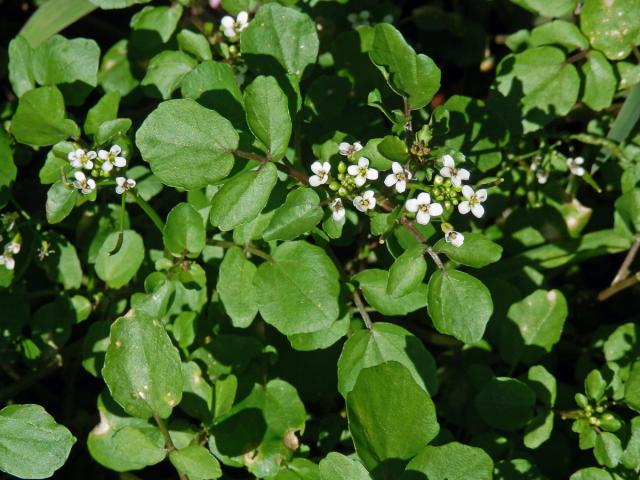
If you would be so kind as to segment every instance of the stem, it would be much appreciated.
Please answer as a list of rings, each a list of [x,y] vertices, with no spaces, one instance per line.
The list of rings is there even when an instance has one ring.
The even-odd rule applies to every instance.
[[[162,234],[164,230],[164,222],[151,205],[140,196],[137,191],[133,191],[132,194],[135,200],[139,206],[144,212],[151,220],[156,227],[160,232]]]
[[[581,50],[573,55],[566,59],[564,63],[565,65],[574,63],[585,58],[588,54],[590,50]]]
[[[612,286],[627,278],[629,274],[629,267],[635,258],[640,248],[640,235],[635,240],[623,261],[611,284]]]
[[[280,163],[274,163],[275,166],[281,171],[291,177],[306,185],[308,184],[308,176],[307,174],[292,167],[288,165]],[[260,162],[262,164],[269,162],[270,160],[268,157],[258,154],[241,150],[235,150],[234,154],[239,157]]]
[[[403,226],[411,233],[418,242],[422,243],[426,243],[426,239],[417,229],[413,223],[405,218],[403,218],[402,221]],[[444,270],[444,266],[442,262],[437,253],[433,250],[431,246],[427,246],[426,251],[431,257],[434,262],[439,269]]]
[[[599,293],[597,297],[598,301],[603,301],[620,292],[621,291],[633,286],[638,283],[640,283],[640,270],[631,276],[623,280],[612,285]]]
[[[213,246],[217,246],[223,248],[231,248],[236,247],[243,248],[245,251],[255,255],[264,259],[270,262],[275,262],[274,258],[265,252],[253,246],[248,244],[243,246],[235,244],[235,243],[223,240],[211,239],[206,243]]]
[[[246,151],[237,149],[233,152],[236,156],[247,159],[257,161],[261,163],[266,163],[269,159],[265,156],[251,152]]]
[[[403,97],[403,105],[404,109],[403,113],[408,120],[404,127],[406,136],[406,145],[410,148],[413,143],[414,139],[414,135],[412,121],[411,111],[407,97]]]
[[[369,315],[366,310],[364,303],[358,289],[356,289],[353,296],[354,302],[362,318],[367,329],[372,330],[373,326]]]
[[[156,423],[162,434],[164,439],[167,452],[170,453],[177,450],[171,438],[168,430],[166,425],[162,419],[154,412],[153,416]],[[188,477],[184,474],[176,467],[177,472],[180,480],[188,480]]]

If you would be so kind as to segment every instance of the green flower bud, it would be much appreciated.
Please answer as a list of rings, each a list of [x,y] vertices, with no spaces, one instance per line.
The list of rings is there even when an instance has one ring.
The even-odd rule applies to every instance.
[[[346,188],[342,187],[340,187],[338,191],[338,194],[342,196],[346,196],[348,192]]]
[[[347,169],[347,165],[344,162],[340,161],[338,165],[337,169],[339,173],[343,174],[345,173]]]
[[[341,187],[339,183],[335,181],[333,181],[329,184],[329,188],[334,191],[336,191],[340,189]]]
[[[434,183],[435,185],[439,185],[443,183],[444,179],[440,175],[436,175],[434,178]]]
[[[452,205],[450,201],[448,200],[446,200],[443,205],[445,210],[450,209]]]

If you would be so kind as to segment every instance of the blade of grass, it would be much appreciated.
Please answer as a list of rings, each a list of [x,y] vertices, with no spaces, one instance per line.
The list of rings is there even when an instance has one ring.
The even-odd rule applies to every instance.
[[[98,8],[87,0],[49,0],[40,7],[29,19],[22,29],[20,33],[29,43],[33,47],[35,47],[51,36],[59,32],[79,19]]]
[[[640,118],[640,84],[638,84],[630,92],[615,120],[607,137],[608,138],[619,143],[624,142]]]

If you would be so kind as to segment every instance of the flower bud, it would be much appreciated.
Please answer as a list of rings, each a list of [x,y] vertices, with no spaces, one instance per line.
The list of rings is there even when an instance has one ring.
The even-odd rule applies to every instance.
[[[341,196],[346,196],[347,194],[348,193],[346,188],[342,187],[340,187],[338,191],[338,194]]]
[[[341,188],[339,183],[335,181],[333,181],[329,184],[329,188],[334,191],[336,191],[340,189]]]
[[[343,161],[339,162],[337,169],[339,173],[343,174],[345,173],[347,169],[347,166]]]
[[[434,178],[434,183],[435,185],[439,185],[443,183],[444,179],[440,175],[436,175]]]

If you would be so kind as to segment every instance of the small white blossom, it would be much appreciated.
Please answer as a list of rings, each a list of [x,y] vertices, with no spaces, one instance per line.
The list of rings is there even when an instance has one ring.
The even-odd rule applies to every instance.
[[[583,166],[584,161],[584,157],[576,157],[574,158],[568,158],[566,161],[567,166],[572,174],[578,176],[583,176],[586,172]]]
[[[315,174],[309,177],[309,184],[314,187],[324,184],[328,181],[328,176],[331,166],[329,162],[322,163],[316,160],[311,166],[311,171]]]
[[[368,210],[375,208],[376,204],[376,199],[373,191],[367,189],[362,196],[356,196],[353,201],[353,203],[356,209],[362,212],[366,212]]]
[[[355,182],[356,186],[360,187],[364,185],[367,180],[376,180],[378,177],[378,171],[375,169],[369,167],[370,160],[365,157],[360,157],[357,165],[350,165],[347,170],[348,174],[355,177]]]
[[[333,219],[337,222],[341,222],[344,220],[346,212],[341,198],[336,198],[331,204],[332,215]]]
[[[122,194],[129,190],[134,188],[136,185],[136,181],[132,179],[128,179],[124,177],[116,177],[116,186],[115,190],[117,194]]]
[[[363,149],[363,145],[357,141],[350,145],[348,142],[340,142],[338,150],[340,155],[351,157],[355,153]]]
[[[106,172],[110,172],[114,167],[121,168],[126,166],[127,161],[124,157],[120,156],[121,151],[121,147],[118,145],[113,145],[109,151],[103,150],[99,150],[98,157],[104,162],[102,165],[102,170]]]
[[[416,221],[420,224],[425,225],[429,223],[432,216],[440,216],[443,212],[443,208],[441,204],[437,203],[431,203],[431,198],[429,194],[425,192],[421,192],[415,199],[410,199],[406,201],[405,207],[409,212],[416,213]]]
[[[456,247],[462,246],[464,242],[464,236],[462,233],[455,231],[451,224],[446,223],[442,225],[445,236],[445,242],[450,243]]]
[[[96,183],[92,178],[88,177],[81,171],[76,171],[74,174],[75,180],[73,183],[73,187],[81,191],[82,194],[90,194],[96,187]]]
[[[440,170],[440,176],[451,179],[451,184],[456,187],[460,187],[462,185],[462,181],[467,181],[470,177],[470,172],[463,168],[456,168],[454,158],[450,155],[445,155],[442,159],[443,166]]]
[[[539,170],[537,171],[536,172],[536,177],[539,184],[545,184],[547,181],[549,176],[549,172],[544,170]]]
[[[76,149],[68,154],[68,158],[72,167],[80,169],[83,168],[88,170],[92,169],[94,165],[93,161],[97,155],[95,151],[86,151],[82,149]]]
[[[462,214],[472,213],[475,217],[480,218],[484,215],[484,208],[481,204],[487,199],[487,192],[485,189],[481,189],[475,192],[470,186],[462,186],[462,195],[466,199],[458,204],[458,211]]]
[[[412,179],[412,174],[407,170],[398,162],[392,162],[392,173],[386,176],[384,183],[387,187],[391,187],[395,185],[396,191],[399,193],[403,193],[406,189],[406,185],[407,181]]]
[[[224,16],[221,21],[222,28],[225,36],[231,39],[236,38],[240,32],[244,30],[249,24],[249,14],[245,11],[241,11],[235,19],[231,16]]]
[[[13,241],[11,241],[4,246],[4,251],[5,255],[10,254],[14,255],[19,253],[21,248],[21,244],[17,242]]]
[[[0,265],[6,266],[5,267],[9,270],[14,270],[15,266],[15,261],[13,257],[12,256],[4,255],[0,255]]]

